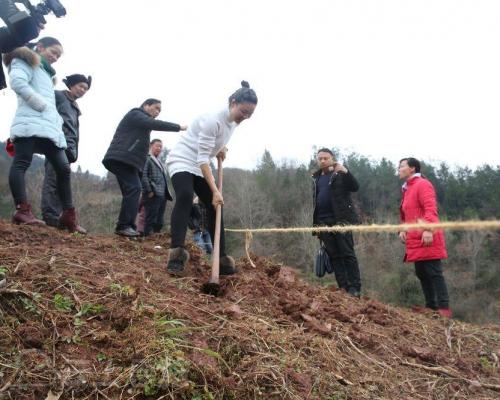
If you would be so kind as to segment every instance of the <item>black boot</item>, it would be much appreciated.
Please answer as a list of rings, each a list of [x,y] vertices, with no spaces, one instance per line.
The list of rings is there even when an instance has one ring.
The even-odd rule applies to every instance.
[[[347,292],[352,296],[358,298],[362,297],[361,296],[361,294],[359,290],[354,287],[350,287]]]
[[[231,275],[236,274],[237,270],[235,266],[235,260],[230,256],[225,255],[225,256],[220,257],[220,261],[219,274],[222,275]]]
[[[126,237],[130,238],[134,238],[140,236],[140,235],[141,234],[131,227],[126,227],[128,228],[117,229],[115,230],[115,234]]]

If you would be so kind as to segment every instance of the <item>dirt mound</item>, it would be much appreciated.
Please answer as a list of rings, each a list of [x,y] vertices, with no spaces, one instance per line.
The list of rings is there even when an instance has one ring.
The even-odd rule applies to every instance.
[[[196,248],[189,248],[193,258],[186,278],[171,278],[165,272],[168,238],[163,235],[143,241],[131,241],[114,237],[71,235],[44,227],[17,227],[0,221],[0,264],[7,276],[7,285],[0,289],[0,399],[133,398],[208,399],[448,399],[497,399],[500,391],[500,330],[499,326],[481,327],[388,306],[371,299],[355,299],[331,288],[313,287],[298,279],[293,270],[256,257],[257,270],[244,260],[238,261],[239,275],[222,279],[224,296],[216,298],[202,294],[199,287],[209,278],[209,265]]]

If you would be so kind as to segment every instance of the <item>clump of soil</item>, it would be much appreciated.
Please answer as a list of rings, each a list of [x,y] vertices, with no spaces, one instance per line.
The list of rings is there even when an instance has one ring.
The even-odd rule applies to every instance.
[[[7,285],[0,289],[0,399],[93,398],[247,399],[411,399],[418,398],[495,399],[500,395],[500,326],[477,326],[389,306],[368,298],[356,299],[332,288],[313,287],[298,278],[293,268],[281,266],[255,256],[255,269],[244,259],[238,261],[239,275],[221,279],[222,297],[204,295],[199,289],[209,280],[210,265],[194,245],[189,248],[192,258],[186,278],[172,278],[165,271],[168,242],[166,234],[136,242],[115,237],[70,235],[47,227],[15,226],[0,221],[0,265],[7,270]]]

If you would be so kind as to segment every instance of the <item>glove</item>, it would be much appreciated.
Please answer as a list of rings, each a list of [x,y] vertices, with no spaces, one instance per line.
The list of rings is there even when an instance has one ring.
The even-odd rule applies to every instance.
[[[15,155],[15,150],[14,145],[10,138],[6,141],[5,149],[9,156],[14,157]]]

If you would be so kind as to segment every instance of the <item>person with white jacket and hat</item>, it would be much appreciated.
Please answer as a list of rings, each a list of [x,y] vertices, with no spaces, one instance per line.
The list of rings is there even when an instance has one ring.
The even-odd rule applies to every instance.
[[[10,133],[10,140],[14,148],[14,157],[9,174],[9,183],[16,207],[16,211],[13,217],[13,222],[17,224],[45,224],[33,215],[26,193],[25,174],[32,162],[33,154],[43,154],[52,165],[57,175],[58,192],[63,211],[59,219],[59,226],[72,232],[76,231],[77,225],[75,209],[73,205],[70,180],[71,170],[65,151],[67,144],[62,127],[63,121],[57,110],[56,105],[53,79],[55,75],[55,71],[52,66],[63,53],[63,47],[57,39],[50,37],[44,37],[38,41],[33,50],[28,47],[20,47],[5,55],[4,62],[8,68],[11,87],[17,95],[18,105]]]

